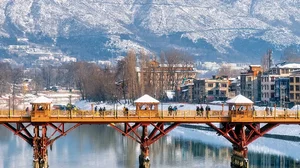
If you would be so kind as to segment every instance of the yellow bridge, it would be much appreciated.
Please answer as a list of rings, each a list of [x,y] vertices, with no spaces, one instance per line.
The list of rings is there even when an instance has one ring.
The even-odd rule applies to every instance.
[[[300,124],[300,113],[296,110],[292,110],[288,109],[280,110],[275,107],[271,109],[261,110],[255,110],[251,101],[242,102],[228,101],[228,106],[222,106],[221,110],[210,110],[210,108],[198,110],[158,110],[159,102],[155,100],[135,101],[136,106],[136,110],[129,110],[125,108],[121,110],[94,111],[92,105],[90,110],[76,110],[72,109],[64,110],[51,110],[51,103],[46,99],[35,101],[31,103],[31,109],[21,110],[0,110],[0,123],[10,130],[16,135],[20,137],[33,147],[34,168],[48,168],[48,155],[47,147],[52,144],[56,140],[82,124],[108,124],[123,135],[132,139],[140,144],[141,152],[139,158],[140,168],[150,168],[149,150],[149,146],[155,142],[182,123],[203,123],[214,129],[220,135],[224,137],[233,144],[233,151],[230,165],[234,168],[248,168],[249,166],[247,155],[248,150],[246,146],[280,124]],[[51,131],[51,135],[46,133]],[[68,126],[64,125],[68,122]],[[137,130],[141,127],[141,131]]]
[[[128,114],[121,110],[110,110],[98,112],[91,110],[52,110],[47,112],[43,111],[33,111],[27,112],[24,110],[13,111],[5,110],[0,110],[0,123],[25,123],[29,122],[34,123],[46,122],[57,123],[112,123],[135,122],[169,122],[192,123],[206,123],[210,122],[217,123],[225,122],[250,123],[283,123],[287,124],[300,123],[300,110],[275,110],[271,114],[267,114],[267,112],[263,110],[257,111],[245,111],[243,112],[223,110],[214,110],[207,112],[204,111],[202,115],[197,115],[196,110],[179,110],[175,113],[169,114],[169,112],[165,110],[155,111],[142,111],[136,110],[132,111],[128,111]]]

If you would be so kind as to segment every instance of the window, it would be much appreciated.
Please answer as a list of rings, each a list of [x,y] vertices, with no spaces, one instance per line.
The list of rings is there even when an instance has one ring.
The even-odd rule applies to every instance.
[[[208,95],[213,95],[213,91],[208,91]]]
[[[213,83],[208,83],[208,87],[213,87]]]
[[[275,86],[274,88],[274,85],[271,85],[271,90],[274,90]]]
[[[290,82],[293,83],[294,81],[294,77],[290,77]]]
[[[224,84],[220,85],[223,87],[227,87],[227,84],[222,83]]]
[[[275,94],[273,93],[271,93],[271,97],[269,98],[274,98],[275,96]]]
[[[296,91],[299,91],[300,90],[300,86],[298,85],[296,85]]]
[[[251,79],[251,77],[247,77],[247,82],[253,81]]]
[[[290,91],[294,91],[294,86],[292,85],[290,85]]]
[[[226,96],[226,91],[221,91],[221,96]]]
[[[299,83],[300,82],[300,78],[298,77],[296,77],[296,83]]]
[[[274,82],[275,81],[275,77],[271,77],[271,82]]]
[[[294,99],[294,94],[290,94],[290,99]]]
[[[298,101],[300,101],[299,98],[300,100],[300,94],[298,93],[296,93],[296,95],[295,99]]]

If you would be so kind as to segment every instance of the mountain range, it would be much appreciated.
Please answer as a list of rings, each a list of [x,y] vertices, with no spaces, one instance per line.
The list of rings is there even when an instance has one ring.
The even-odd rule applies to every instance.
[[[19,45],[42,46],[47,47],[54,51],[58,50],[67,55],[75,57],[80,60],[90,60],[107,59],[115,56],[124,55],[130,49],[134,49],[137,53],[141,50],[157,55],[164,51],[175,49],[189,54],[200,60],[219,61],[246,61],[254,63],[260,62],[260,58],[268,49],[272,49],[275,57],[279,58],[285,48],[290,47],[299,48],[300,40],[300,1],[294,0],[113,0],[0,0],[0,58],[17,58],[21,56],[18,52],[13,54],[8,51],[10,45]],[[26,38],[25,42],[17,39]]]

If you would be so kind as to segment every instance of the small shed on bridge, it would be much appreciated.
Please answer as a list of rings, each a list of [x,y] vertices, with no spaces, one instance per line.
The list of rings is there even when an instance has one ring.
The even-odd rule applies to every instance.
[[[158,116],[158,106],[160,102],[154,98],[150,96],[147,94],[145,94],[145,95],[141,97],[134,101],[134,102],[136,106],[136,111],[138,116]]]
[[[228,109],[229,113],[230,111],[229,116],[236,115],[243,115],[252,116],[253,114],[253,101],[252,101],[244,96],[240,94],[235,97],[225,102],[228,104],[229,111]]]
[[[50,111],[52,100],[44,96],[41,96],[39,97],[29,104],[33,105],[32,106],[32,111],[34,115],[47,116],[48,116],[48,115]]]

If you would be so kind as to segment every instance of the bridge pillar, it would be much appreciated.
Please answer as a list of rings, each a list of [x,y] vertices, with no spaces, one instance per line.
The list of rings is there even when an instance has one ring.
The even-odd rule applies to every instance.
[[[48,162],[48,153],[47,149],[48,143],[48,139],[46,135],[47,129],[48,128],[44,125],[42,125],[42,137],[40,137],[39,132],[39,126],[35,126],[34,130],[33,145],[33,167],[36,168],[47,168],[49,167]]]
[[[235,145],[233,145],[233,149],[231,159],[231,168],[249,168],[248,156],[247,155],[248,151],[247,147],[241,148]]]
[[[126,136],[132,139],[140,144],[141,153],[139,156],[139,168],[150,168],[150,167],[149,146],[164,136],[179,125],[181,123],[170,123],[165,127],[164,123],[136,123],[132,124],[128,123],[124,123],[124,130],[118,127],[114,124],[110,124],[110,126],[120,132],[124,136]],[[141,127],[142,127],[142,135],[139,134],[141,133],[136,130]],[[150,125],[154,128],[148,132],[148,127]]]
[[[231,167],[234,168],[249,168],[248,155],[248,150],[247,146],[252,142],[262,136],[275,127],[279,125],[279,124],[268,123],[262,127],[261,128],[259,123],[220,123],[220,128],[216,127],[215,125],[211,123],[207,123],[210,127],[216,130],[219,135],[221,135],[233,144],[233,149],[231,159]]]
[[[24,123],[4,123],[3,125],[15,134],[27,142],[33,149],[33,168],[49,168],[48,161],[48,152],[47,147],[52,145],[55,141],[61,137],[66,135],[69,132],[81,125],[81,124],[78,123],[67,129],[65,129],[65,124],[63,123],[58,124],[57,122],[56,124],[50,123],[29,123],[25,126]],[[49,138],[47,135],[47,126],[49,126],[54,130],[50,130],[51,135]],[[28,130],[29,126],[34,126],[33,133],[32,132]]]
[[[148,137],[148,127],[147,129],[148,125],[147,124],[143,124],[142,126],[143,130],[141,138],[141,145],[140,143],[141,154],[139,156],[139,168],[150,168],[150,164],[149,151],[149,147],[147,142],[149,138]]]

